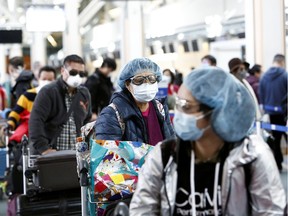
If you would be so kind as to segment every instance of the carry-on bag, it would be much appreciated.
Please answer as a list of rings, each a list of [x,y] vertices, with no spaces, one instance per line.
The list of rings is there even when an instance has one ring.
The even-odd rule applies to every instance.
[[[30,167],[26,172],[31,181],[33,181],[34,186],[42,192],[49,191],[53,191],[66,190],[76,188],[80,188],[77,171],[76,152],[73,150],[64,150],[62,151],[58,151],[37,157],[35,161],[34,167]],[[32,172],[35,175],[31,175]]]
[[[82,207],[87,207],[87,209],[82,209],[82,215],[98,216],[102,216],[109,205],[112,205],[118,201],[128,198],[131,199],[136,187],[138,179],[138,173],[140,168],[143,164],[146,156],[150,150],[152,150],[153,146],[140,142],[126,141],[100,140],[96,140],[90,139],[89,145],[84,142],[78,142],[76,147],[77,149],[77,156],[80,181],[82,188],[87,194],[82,194]],[[88,178],[86,182],[82,181],[85,173]]]

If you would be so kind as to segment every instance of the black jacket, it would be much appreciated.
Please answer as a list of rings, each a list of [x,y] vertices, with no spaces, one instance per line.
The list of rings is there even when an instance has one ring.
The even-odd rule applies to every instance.
[[[67,111],[65,100],[65,94],[67,90],[67,86],[61,77],[58,80],[48,85],[43,87],[36,97],[30,117],[29,124],[29,134],[30,142],[37,153],[41,153],[51,147],[56,149],[57,139],[57,135],[62,128],[62,125],[66,123],[64,121]],[[73,111],[76,127],[77,136],[81,135],[80,134],[80,128],[90,120],[92,114],[91,111],[91,100],[89,92],[86,87],[81,86],[77,88],[77,94],[80,94],[78,98],[80,103],[76,103]]]
[[[92,108],[92,112],[98,114],[102,109],[108,105],[111,97],[114,90],[113,85],[109,77],[104,76],[99,70],[98,68],[97,68],[94,74],[88,77],[87,82],[86,80],[85,86],[88,88],[91,95]]]
[[[11,92],[13,96],[13,103],[11,107],[15,107],[14,106],[21,95],[27,90],[33,87],[32,84],[32,80],[34,79],[34,75],[32,71],[27,71],[25,70],[21,72],[19,76],[16,80],[16,84],[12,87]]]

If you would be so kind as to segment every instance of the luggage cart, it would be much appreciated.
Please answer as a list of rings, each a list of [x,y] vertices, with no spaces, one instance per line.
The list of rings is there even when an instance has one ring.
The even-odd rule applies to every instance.
[[[75,151],[71,150],[54,152],[43,156],[30,154],[31,152],[27,136],[23,136],[22,141],[23,179],[23,193],[17,197],[17,210],[16,208],[17,215],[26,216],[57,215],[81,215],[81,193],[76,170],[76,156]]]
[[[81,128],[81,135],[83,136],[77,138],[76,150],[77,168],[80,181],[81,189],[82,216],[99,216],[106,215],[106,208],[110,208],[118,213],[122,212],[122,215],[128,216],[128,207],[137,183],[139,169],[144,162],[144,159],[147,154],[153,147],[153,146],[144,143],[128,141],[98,140],[95,140],[93,136],[94,132],[94,126],[95,122],[91,122]],[[124,161],[122,166],[117,163],[121,160]],[[108,160],[112,164],[110,168]],[[98,154],[100,151],[99,155],[95,155],[94,153]],[[116,157],[120,158],[115,160]]]

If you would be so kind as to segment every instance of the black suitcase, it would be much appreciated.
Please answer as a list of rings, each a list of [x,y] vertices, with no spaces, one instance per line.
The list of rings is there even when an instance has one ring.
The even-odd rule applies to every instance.
[[[35,164],[34,172],[36,177],[34,180],[34,185],[42,191],[52,191],[65,190],[75,188],[80,188],[80,184],[79,184],[77,171],[76,152],[72,150],[62,150],[64,151],[59,151],[47,154],[47,155],[40,156],[36,159]]]
[[[57,216],[61,215],[62,216],[66,216],[81,215],[81,189],[73,189],[71,190],[48,192],[39,194],[35,197],[29,197],[25,195],[21,195],[17,197],[17,215],[26,216]]]

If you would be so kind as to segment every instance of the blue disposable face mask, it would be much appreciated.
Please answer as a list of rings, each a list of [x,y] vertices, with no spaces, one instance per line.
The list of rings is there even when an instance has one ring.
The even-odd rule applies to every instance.
[[[204,117],[210,113],[210,112],[200,116],[194,117],[196,116],[186,114],[177,110],[175,110],[175,115],[173,120],[173,124],[177,135],[183,140],[188,141],[194,141],[200,139],[203,135],[203,133],[211,126],[205,127],[207,128],[199,129],[197,126],[197,120],[204,118]]]

